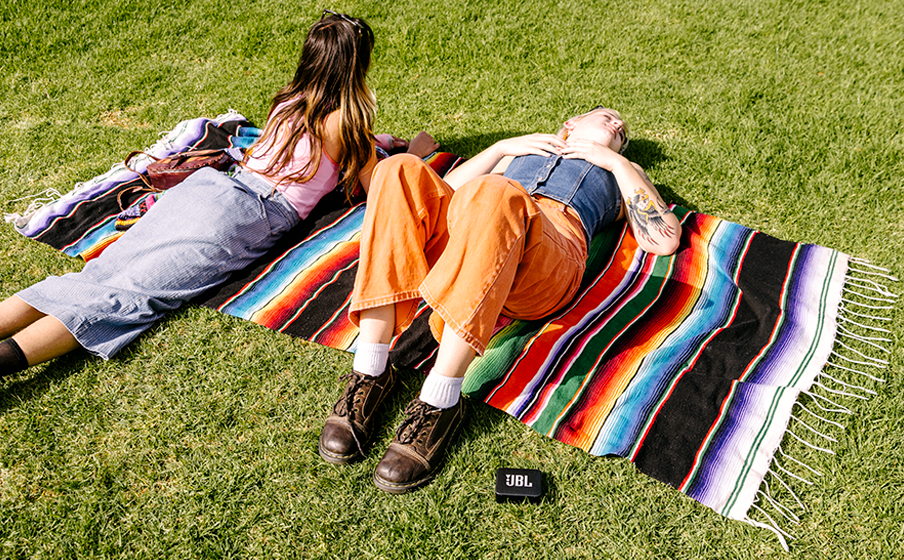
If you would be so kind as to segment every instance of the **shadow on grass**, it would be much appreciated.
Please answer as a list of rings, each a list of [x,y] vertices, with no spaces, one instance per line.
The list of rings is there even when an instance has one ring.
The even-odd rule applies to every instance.
[[[22,403],[41,396],[53,385],[84,369],[91,356],[85,351],[78,350],[64,356],[30,368],[16,375],[17,379],[15,377],[0,386],[0,414],[18,406]]]
[[[631,140],[625,154],[628,159],[636,163],[645,169],[650,169],[655,167],[662,162],[667,160],[668,156],[664,152],[658,142],[652,140],[641,138]],[[658,192],[667,203],[673,203],[688,209],[695,211],[699,211],[697,207],[679,195],[667,185],[659,184],[654,184]]]
[[[47,392],[52,385],[92,367],[92,363],[102,359],[92,355],[83,349],[79,349],[46,362],[31,367],[6,380],[0,379],[0,414],[19,405],[24,402],[40,396]],[[124,361],[128,359],[136,349],[140,341],[150,336],[153,331],[161,326],[169,318],[165,318],[156,323],[152,328],[142,333],[138,337],[110,359],[111,362]],[[170,314],[170,316],[185,311],[180,310]]]

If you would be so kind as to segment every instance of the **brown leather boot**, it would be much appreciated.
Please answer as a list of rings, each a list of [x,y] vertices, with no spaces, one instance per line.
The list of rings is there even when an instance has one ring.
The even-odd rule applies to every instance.
[[[385,371],[378,377],[373,377],[354,371],[341,377],[348,382],[342,394],[334,406],[332,412],[326,421],[319,440],[318,450],[321,457],[328,462],[336,464],[347,464],[362,458],[365,448],[369,443],[372,436],[376,418],[380,405],[392,391],[397,379],[397,374],[388,362]]]
[[[428,483],[439,473],[448,447],[453,442],[463,423],[465,410],[464,399],[448,409],[438,409],[416,398],[408,406],[405,411],[408,416],[400,425],[396,435],[374,472],[374,483],[380,489],[393,494],[401,494],[415,489]]]

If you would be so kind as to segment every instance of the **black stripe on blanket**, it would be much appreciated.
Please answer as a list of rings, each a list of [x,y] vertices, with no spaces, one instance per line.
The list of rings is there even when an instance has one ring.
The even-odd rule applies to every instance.
[[[692,369],[681,378],[654,421],[634,462],[642,472],[676,487],[681,485],[693,465],[696,452],[701,447],[713,424],[719,416],[722,405],[731,388],[732,381],[738,379],[755,359],[760,351],[768,346],[781,313],[776,303],[781,302],[784,282],[796,245],[757,232],[752,240],[744,262],[756,263],[755,267],[742,267],[737,281],[742,293],[737,308],[737,313],[729,325],[712,339],[700,354]]]

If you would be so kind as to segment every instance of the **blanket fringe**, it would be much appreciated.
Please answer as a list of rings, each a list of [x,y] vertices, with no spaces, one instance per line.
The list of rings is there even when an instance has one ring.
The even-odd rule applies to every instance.
[[[769,523],[765,523],[757,521],[749,517],[744,518],[743,521],[755,527],[770,530],[775,534],[785,552],[789,552],[790,550],[786,539],[793,539],[793,537],[778,527],[777,523],[764,511],[758,505],[757,507],[756,500],[751,507],[757,510],[770,521]]]
[[[894,299],[878,297],[869,296],[855,291],[849,288],[848,287],[847,292],[856,295],[865,299],[873,301],[885,302],[894,303],[895,301]]]
[[[31,200],[23,215],[16,213],[4,213],[3,218],[6,223],[12,223],[18,227],[25,224],[31,216],[41,208],[58,200],[63,196],[56,188],[50,188],[42,192],[15,199],[9,201],[9,204]]]
[[[834,425],[843,430],[843,425],[837,422],[830,420],[811,411],[803,405],[800,401],[796,401],[794,405],[799,407],[812,416],[820,421]]]
[[[873,381],[881,383],[885,383],[885,380],[877,377],[855,369],[830,362],[827,362],[827,365],[843,370],[855,373],[864,376]],[[864,364],[864,362],[854,362],[857,363]],[[843,358],[841,355],[837,357]],[[852,359],[847,361],[853,361]]]
[[[890,288],[890,284],[899,281],[888,269],[876,266],[863,259],[849,258],[842,296],[835,325],[835,341],[828,360],[810,387],[801,391],[801,397],[794,403],[800,410],[790,417],[785,440],[798,442],[809,449],[835,456],[835,451],[813,441],[825,440],[830,445],[839,441],[828,432],[832,430],[844,430],[844,425],[826,416],[837,414],[853,415],[853,410],[837,401],[867,400],[878,392],[866,385],[870,383],[886,383],[881,371],[889,369],[890,361],[883,356],[891,353],[888,346],[893,341],[884,335],[891,335],[893,331],[883,326],[892,320],[890,313],[896,306],[900,296]],[[794,538],[780,526],[788,523],[799,525],[801,520],[795,511],[806,511],[804,503],[792,488],[794,484],[815,485],[810,478],[824,476],[819,471],[789,454],[779,444],[756,498],[744,521],[753,526],[769,530],[774,533],[785,551],[789,550],[787,541]]]
[[[888,287],[873,280],[862,276],[853,276],[849,274],[845,276],[846,280],[846,284],[875,291],[887,297],[896,298],[900,295],[891,292]],[[881,275],[884,277],[897,282],[897,278],[887,275]],[[849,272],[856,272],[859,274],[871,274],[863,271],[849,270]]]
[[[821,477],[823,474],[818,471],[795,458],[790,455],[786,454],[781,446],[779,446],[779,451],[783,457],[803,467],[817,476]]]
[[[839,310],[846,315],[852,315],[863,318],[866,318],[879,321],[891,321],[891,317],[884,317],[872,315],[869,315],[853,311],[845,306],[843,301],[840,305]]]
[[[799,509],[804,511],[807,509],[802,502],[791,488],[781,477],[778,473],[770,469],[768,473],[772,475],[789,493],[795,500]],[[776,462],[776,467],[792,477],[807,483],[806,480],[791,473]]]
[[[821,375],[821,376],[834,382],[841,385],[847,389],[859,390],[871,395],[875,395],[878,393],[876,391],[860,386],[846,383],[824,372]]]
[[[849,346],[841,341],[836,341],[836,344],[868,360],[865,364],[882,369],[886,369],[890,362],[887,360],[870,356],[859,351]],[[834,351],[831,353],[848,361],[854,362],[855,360],[842,356]]]
[[[838,404],[822,395],[811,391],[805,391],[801,393],[814,398],[814,403],[817,407],[826,412],[838,413],[853,414],[851,410]],[[831,405],[836,408],[825,408],[818,400],[823,400]]]
[[[799,423],[810,432],[834,443],[838,443],[838,440],[832,437],[817,430],[808,424],[798,417],[792,414],[791,417]]]
[[[886,310],[890,310],[894,308],[894,306],[874,306],[857,302],[844,298],[841,299],[843,305],[844,302],[872,309]]]
[[[875,273],[871,273],[867,272],[866,274],[876,274],[884,276],[897,282],[898,278],[887,274],[891,272],[889,269],[881,267],[871,264],[868,260],[860,258],[854,257],[849,257],[849,262],[857,264],[871,269],[880,271],[885,274]],[[851,270],[856,271],[856,269],[850,268],[848,269]]]

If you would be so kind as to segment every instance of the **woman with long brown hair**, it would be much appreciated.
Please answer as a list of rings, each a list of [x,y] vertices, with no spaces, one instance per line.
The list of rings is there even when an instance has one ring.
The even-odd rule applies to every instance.
[[[107,360],[166,313],[225,280],[231,272],[243,268],[265,253],[278,238],[306,216],[324,195],[339,186],[348,193],[360,183],[366,191],[376,162],[372,121],[376,102],[365,81],[375,37],[364,20],[325,10],[320,20],[309,29],[294,79],[275,94],[261,139],[227,173],[204,167],[164,194],[140,220],[80,272],[49,277],[0,303],[0,352],[0,378],[81,347]],[[435,147],[429,135],[421,134],[418,144],[422,149]]]

